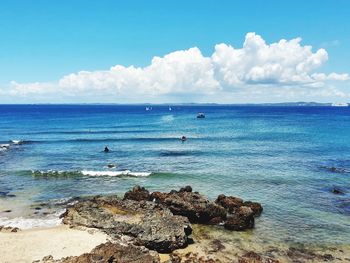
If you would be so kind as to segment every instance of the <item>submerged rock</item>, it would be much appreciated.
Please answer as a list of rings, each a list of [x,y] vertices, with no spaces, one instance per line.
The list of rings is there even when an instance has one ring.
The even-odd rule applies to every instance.
[[[344,193],[344,192],[337,188],[333,188],[331,192],[334,194],[343,195]]]
[[[73,226],[83,226],[101,229],[112,237],[117,237],[124,235],[131,237],[134,244],[141,245],[153,250],[160,252],[170,252],[176,249],[185,247],[188,243],[188,236],[192,231],[189,221],[186,217],[178,216],[173,215],[170,210],[160,205],[147,201],[123,200],[114,196],[103,197],[99,196],[76,203],[63,214],[63,223]]]
[[[301,248],[290,247],[287,252],[286,255],[294,261],[303,260],[312,260],[320,262],[321,260],[322,262],[329,261],[333,261],[334,259],[334,257],[330,254],[319,254],[307,249]]]

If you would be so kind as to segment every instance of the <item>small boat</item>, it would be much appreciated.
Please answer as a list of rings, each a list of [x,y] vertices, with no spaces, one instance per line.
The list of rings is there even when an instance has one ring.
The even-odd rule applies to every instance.
[[[203,113],[198,113],[197,116],[197,118],[205,118],[205,114]]]
[[[172,109],[169,105],[169,111],[173,110]]]
[[[152,107],[146,107],[145,110],[147,111],[151,111],[152,109]]]

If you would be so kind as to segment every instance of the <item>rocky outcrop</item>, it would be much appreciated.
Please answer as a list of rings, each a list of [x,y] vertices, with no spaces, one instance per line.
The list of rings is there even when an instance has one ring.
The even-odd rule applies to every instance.
[[[129,236],[134,244],[140,245],[159,252],[170,252],[175,249],[185,247],[188,242],[188,235],[190,235],[192,230],[189,222],[186,217],[178,216],[173,215],[170,210],[158,204],[146,201],[123,200],[115,196],[99,196],[83,200],[69,207],[61,217],[63,218],[63,223],[73,226],[81,226],[100,229],[116,239],[122,235]]]
[[[59,260],[55,260],[50,256],[44,257],[41,261],[37,261],[37,263],[100,263],[111,262],[126,263],[156,263],[160,262],[159,256],[156,252],[147,250],[143,247],[138,247],[133,245],[127,244],[121,244],[108,242],[95,247],[90,253],[86,253],[79,256],[75,256],[64,258]]]
[[[132,190],[128,191],[124,194],[124,199],[122,200],[131,200],[140,201],[144,200],[145,201],[149,201],[151,200],[151,196],[148,190],[147,190],[143,187],[139,186],[135,186]]]
[[[212,222],[216,222],[225,220],[227,212],[226,209],[221,206],[216,204],[213,202],[208,200],[208,198],[202,195],[197,192],[192,192],[192,187],[186,186],[188,187],[182,188],[178,191],[173,190],[169,193],[153,192],[151,196],[154,201],[165,206],[171,210],[173,214],[177,215],[181,215],[187,217],[190,221],[192,223],[211,224]]]
[[[222,194],[218,196],[215,202],[216,203],[227,209],[228,213],[234,213],[242,206],[246,206],[251,208],[253,212],[255,217],[260,216],[263,210],[263,209],[260,203],[248,201],[245,201],[244,203],[243,199],[231,196],[226,196]]]
[[[125,236],[129,237],[131,243],[135,245],[144,246],[149,249],[167,253],[187,246],[192,229],[190,223],[209,224],[224,225],[225,229],[239,231],[254,228],[254,217],[260,215],[262,211],[262,206],[258,203],[248,201],[244,202],[242,199],[230,196],[220,195],[215,202],[211,201],[205,196],[193,191],[190,186],[183,187],[179,191],[173,190],[168,193],[160,192],[155,192],[151,193],[146,189],[136,185],[131,191],[126,192],[123,199],[113,196],[98,196],[79,200],[70,206],[62,216],[63,223],[73,226],[81,226],[101,229],[110,236],[115,239]]]
[[[197,192],[193,192],[190,186],[183,187],[179,191],[173,190],[168,193],[160,192],[154,192],[150,194],[145,188],[139,186],[138,185],[124,195],[124,200],[128,199],[140,201],[152,200],[168,208],[173,214],[187,217],[191,223],[212,224],[225,224],[226,229],[240,231],[254,227],[254,217],[260,216],[263,210],[261,204],[256,202],[246,201],[240,198],[231,196],[219,195],[215,202],[210,201],[208,198],[202,195]]]
[[[241,206],[234,213],[227,217],[227,219],[225,222],[224,227],[229,230],[241,231],[243,230],[250,229],[254,227],[254,214],[253,210],[249,207],[245,206]]]

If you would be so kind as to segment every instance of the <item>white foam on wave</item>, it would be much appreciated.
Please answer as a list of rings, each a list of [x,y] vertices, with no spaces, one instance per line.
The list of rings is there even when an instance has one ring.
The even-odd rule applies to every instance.
[[[22,140],[11,140],[12,143],[18,145],[22,144],[23,143],[25,142]]]
[[[12,218],[0,217],[0,225],[5,226],[16,227],[22,229],[43,228],[53,227],[61,224],[62,220],[59,217],[64,211],[65,210],[57,212],[56,213],[45,217],[39,218],[28,218],[22,217]]]
[[[117,171],[90,171],[84,170],[80,172],[84,175],[91,176],[130,176],[141,177],[145,177],[151,175],[151,172],[133,172],[129,170]]]

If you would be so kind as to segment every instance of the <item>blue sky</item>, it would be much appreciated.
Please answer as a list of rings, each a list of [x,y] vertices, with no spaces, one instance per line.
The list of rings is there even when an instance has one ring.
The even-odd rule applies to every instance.
[[[149,66],[154,56],[162,57],[172,52],[197,47],[204,57],[212,57],[216,44],[223,43],[241,49],[247,33],[254,32],[262,37],[267,44],[276,43],[282,39],[290,40],[299,37],[303,38],[300,45],[310,45],[314,53],[322,47],[327,51],[327,60],[315,69],[310,70],[310,77],[314,72],[326,74],[334,73],[341,74],[349,74],[350,48],[350,1],[343,0],[333,1],[248,1],[197,1],[79,1],[9,0],[0,2],[0,92],[0,102],[54,102],[62,87],[56,84],[65,76],[82,71],[93,71],[107,70],[116,65],[143,67]],[[145,100],[156,102],[178,100],[220,101],[217,90],[203,93],[194,89],[187,93],[184,88],[170,88],[159,92],[147,89],[148,94],[153,93]],[[307,98],[323,101],[332,100],[348,100],[348,81],[344,75],[342,82],[323,81],[322,91],[323,95],[307,92]],[[256,94],[262,83],[244,82],[252,91],[236,94],[237,86],[245,86],[234,83],[227,84],[216,78],[222,91],[232,94],[232,102],[268,102],[270,98],[265,96],[251,98],[250,92]],[[96,99],[104,103],[106,97],[111,98],[112,90],[108,87],[108,96],[99,89],[90,86],[86,96],[78,96],[72,91],[59,96],[59,102],[92,102]],[[53,91],[46,94],[41,92],[39,97],[33,92],[10,93],[12,88],[11,80],[23,89],[31,89],[30,83],[46,83]],[[142,92],[134,98],[127,96],[119,89],[112,101],[126,100],[132,102],[141,102]],[[325,93],[326,86],[339,90],[342,93]],[[273,90],[287,82],[273,81]],[[131,79],[123,89],[134,90]],[[306,93],[302,92],[299,97],[292,97],[287,100],[301,100]],[[279,94],[273,101],[279,101],[284,97]],[[71,83],[69,89],[76,89]],[[266,85],[262,85],[261,90],[266,89]],[[193,82],[185,82],[188,86]],[[300,82],[296,89],[300,90]],[[322,86],[318,83],[313,86]]]

